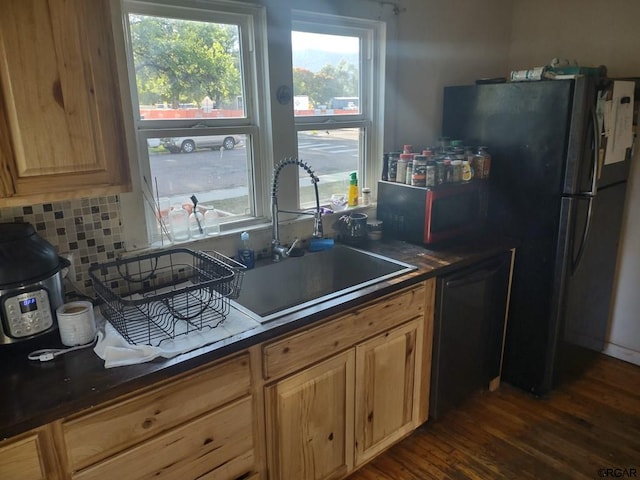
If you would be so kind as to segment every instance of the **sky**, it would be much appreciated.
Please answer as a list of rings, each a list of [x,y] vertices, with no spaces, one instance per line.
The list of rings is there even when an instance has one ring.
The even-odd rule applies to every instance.
[[[294,51],[300,51],[308,49],[319,49],[332,52],[355,53],[359,52],[359,39],[356,37],[352,37],[302,32],[294,32],[292,34],[292,46]]]

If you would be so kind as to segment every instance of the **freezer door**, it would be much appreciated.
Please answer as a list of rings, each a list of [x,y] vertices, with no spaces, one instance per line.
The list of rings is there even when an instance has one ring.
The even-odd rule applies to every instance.
[[[598,169],[598,151],[599,145],[598,126],[596,112],[596,101],[597,91],[595,82],[591,79],[584,77],[574,80],[574,92],[570,107],[569,131],[567,139],[567,155],[563,189],[564,195],[595,195]]]
[[[487,145],[492,158],[490,181],[489,221],[494,230],[522,238],[530,218],[530,211],[541,209],[548,210],[547,204],[558,203],[563,188],[574,84],[571,80],[454,87],[444,88],[443,134],[452,139],[463,139],[468,145]]]
[[[607,335],[612,293],[614,281],[626,188],[626,182],[600,189],[595,198],[568,198],[563,200],[566,209],[570,212],[571,222],[568,232],[568,255],[565,260],[566,278],[561,314],[561,338],[566,342],[598,351],[603,349]]]

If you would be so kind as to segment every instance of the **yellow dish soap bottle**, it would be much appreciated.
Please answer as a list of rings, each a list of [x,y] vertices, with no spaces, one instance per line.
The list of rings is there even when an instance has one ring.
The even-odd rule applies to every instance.
[[[357,172],[352,172],[350,175],[350,180],[348,192],[348,207],[358,206],[358,193]]]

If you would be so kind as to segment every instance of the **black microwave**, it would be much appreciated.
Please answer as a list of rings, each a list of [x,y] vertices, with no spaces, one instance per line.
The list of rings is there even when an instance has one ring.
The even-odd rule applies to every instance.
[[[432,245],[449,240],[462,238],[478,231],[484,226],[487,216],[489,191],[487,180],[472,180],[467,182],[445,184],[435,187],[420,187],[385,181],[378,181],[377,218],[383,221],[383,231],[385,236],[421,244]]]

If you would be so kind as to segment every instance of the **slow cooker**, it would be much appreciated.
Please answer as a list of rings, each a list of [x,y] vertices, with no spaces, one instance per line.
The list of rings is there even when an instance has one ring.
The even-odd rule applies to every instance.
[[[64,303],[64,293],[61,270],[70,264],[67,260],[59,257],[51,244],[37,234],[30,223],[0,223],[0,345],[13,344],[51,333],[57,329],[55,310]]]

